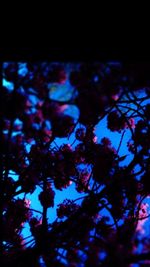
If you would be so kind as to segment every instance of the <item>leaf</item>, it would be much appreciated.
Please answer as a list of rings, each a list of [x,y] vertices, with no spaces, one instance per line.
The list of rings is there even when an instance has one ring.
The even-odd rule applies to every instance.
[[[74,92],[74,88],[69,84],[59,84],[53,83],[55,84],[49,84],[49,98],[53,100],[56,100],[64,102],[65,101],[69,101],[72,97]]]

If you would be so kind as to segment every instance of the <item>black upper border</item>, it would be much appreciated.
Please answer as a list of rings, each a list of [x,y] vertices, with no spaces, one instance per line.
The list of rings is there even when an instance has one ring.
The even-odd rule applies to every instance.
[[[111,60],[116,61],[145,62],[150,62],[150,51],[144,50],[140,51],[133,48],[135,47],[124,47],[120,45],[116,45],[112,46],[107,43],[107,46],[93,46],[87,47],[89,46],[80,47],[76,46],[72,47],[68,46],[60,47],[54,46],[56,47],[48,47],[44,46],[39,48],[35,47],[30,47],[26,46],[22,47],[5,47],[0,49],[0,62],[9,61],[28,61],[39,62],[43,61],[74,62],[82,62],[109,61]]]

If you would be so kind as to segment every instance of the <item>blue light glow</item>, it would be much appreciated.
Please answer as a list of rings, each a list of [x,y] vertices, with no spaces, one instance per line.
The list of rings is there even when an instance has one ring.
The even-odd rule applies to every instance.
[[[2,80],[2,86],[6,87],[10,92],[14,90],[14,83],[12,82],[7,81],[4,77]]]

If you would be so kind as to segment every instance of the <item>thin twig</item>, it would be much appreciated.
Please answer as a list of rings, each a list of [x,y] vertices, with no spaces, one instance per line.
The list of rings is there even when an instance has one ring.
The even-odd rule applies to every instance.
[[[117,154],[118,154],[123,140],[124,135],[126,131],[125,129],[124,132],[122,134],[119,145],[117,150]]]

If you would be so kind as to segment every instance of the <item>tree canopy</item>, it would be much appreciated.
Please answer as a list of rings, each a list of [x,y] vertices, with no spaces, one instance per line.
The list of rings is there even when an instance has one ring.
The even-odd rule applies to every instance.
[[[144,235],[144,224],[149,216],[148,199],[150,195],[150,64],[142,63],[101,62],[85,63],[33,62],[3,62],[2,67],[2,83],[0,97],[0,214],[0,256],[1,266],[32,267],[44,266],[49,267],[103,267],[114,266],[132,267],[135,262],[140,266],[150,265],[150,235]],[[69,188],[72,182],[80,196],[77,200],[66,199],[57,206],[57,217],[51,224],[48,217],[48,209],[55,207],[55,190],[63,192],[65,188]],[[105,117],[107,122],[107,128],[114,133],[119,133],[119,144],[116,150],[113,145],[111,138],[106,137],[104,131],[102,140],[97,140],[96,127]],[[38,198],[42,206],[42,211],[32,209],[26,194],[34,194],[37,187],[41,188]],[[120,155],[120,149],[123,144],[127,146],[131,159],[128,163],[122,164],[128,155]],[[32,236],[24,238],[22,231],[25,223],[28,223]],[[125,144],[124,137],[127,130],[131,137]],[[18,178],[14,180],[14,173]],[[58,138],[63,142],[57,142]]]

